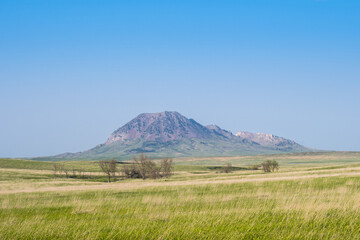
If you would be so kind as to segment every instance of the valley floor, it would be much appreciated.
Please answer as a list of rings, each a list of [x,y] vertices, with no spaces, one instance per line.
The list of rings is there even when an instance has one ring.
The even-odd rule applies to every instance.
[[[360,159],[352,158],[352,163],[331,162],[311,165],[307,163],[298,165],[286,164],[278,172],[265,174],[260,171],[241,170],[228,174],[220,173],[205,166],[193,166],[187,165],[177,166],[175,175],[168,179],[154,180],[119,180],[109,184],[104,182],[105,178],[96,170],[96,166],[86,163],[70,163],[76,166],[83,165],[89,178],[54,178],[50,163],[42,162],[28,162],[20,160],[0,160],[0,239],[360,239]],[[20,161],[16,165],[11,161]]]

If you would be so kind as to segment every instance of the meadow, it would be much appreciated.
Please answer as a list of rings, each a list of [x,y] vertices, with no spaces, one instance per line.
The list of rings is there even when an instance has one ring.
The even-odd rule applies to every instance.
[[[106,183],[106,178],[100,173],[96,162],[86,161],[63,162],[70,168],[81,168],[85,171],[83,177],[66,178],[62,176],[54,177],[52,169],[53,163],[18,159],[0,159],[0,239],[360,239],[360,154],[355,152],[294,154],[219,158],[185,158],[175,159],[175,171],[173,176],[167,179],[147,180],[119,178],[111,183]],[[276,159],[280,164],[280,171],[273,173],[264,173],[259,170],[245,170],[248,166],[269,159]],[[231,174],[219,173],[219,166],[230,161],[236,168]]]

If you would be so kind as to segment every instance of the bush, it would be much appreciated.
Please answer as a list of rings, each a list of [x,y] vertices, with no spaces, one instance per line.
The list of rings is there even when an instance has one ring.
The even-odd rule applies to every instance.
[[[259,169],[261,166],[261,164],[255,164],[251,166],[247,169],[252,170],[259,170]]]

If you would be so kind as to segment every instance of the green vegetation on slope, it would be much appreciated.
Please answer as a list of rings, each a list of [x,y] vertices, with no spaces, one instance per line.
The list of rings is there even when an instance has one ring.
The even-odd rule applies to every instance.
[[[240,156],[251,155],[289,153],[314,151],[311,149],[295,144],[291,146],[279,146],[277,147],[263,146],[249,142],[244,142],[236,138],[234,139],[211,138],[209,139],[185,139],[166,142],[152,141],[144,141],[137,139],[124,142],[115,142],[108,145],[99,145],[87,151],[75,153],[67,153],[54,156],[34,158],[34,160],[52,161],[75,160],[89,160],[110,159],[114,158],[117,160],[130,160],[132,156],[144,153],[151,157],[188,157],[225,156]]]

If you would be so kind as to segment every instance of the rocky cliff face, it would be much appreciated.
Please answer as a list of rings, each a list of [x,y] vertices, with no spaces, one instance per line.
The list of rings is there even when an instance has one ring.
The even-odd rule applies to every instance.
[[[212,131],[213,134],[219,137],[229,138],[228,139],[235,137],[234,136],[231,132],[220,128],[219,126],[215,125],[209,125],[205,127],[207,128],[211,131]]]
[[[296,142],[270,134],[264,133],[251,133],[242,131],[238,131],[235,135],[236,136],[247,140],[253,142],[262,146],[273,147],[278,147],[291,146],[298,145]]]
[[[162,142],[185,139],[198,138],[211,138],[214,134],[212,131],[198,123],[193,119],[189,119],[178,113],[165,111],[160,113],[144,113],[139,115],[128,123],[111,134],[111,135],[105,144],[110,144],[119,141],[139,139],[147,141],[158,141]]]

